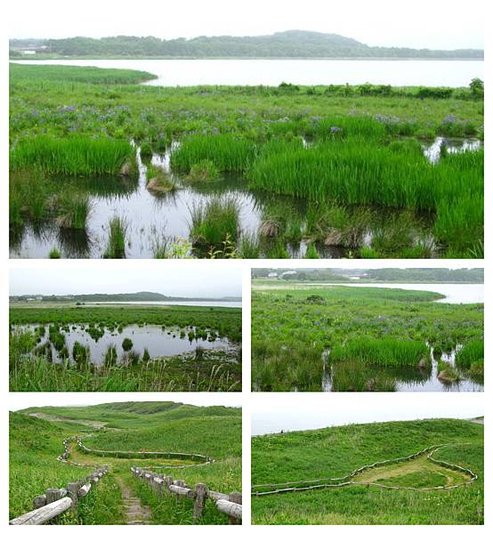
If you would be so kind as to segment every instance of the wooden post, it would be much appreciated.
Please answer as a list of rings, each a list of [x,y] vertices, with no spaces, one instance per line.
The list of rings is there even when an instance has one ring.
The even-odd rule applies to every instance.
[[[46,504],[49,504],[54,502],[58,500],[62,497],[62,492],[60,489],[56,488],[48,488],[45,493],[46,495]]]
[[[164,483],[166,487],[166,488],[169,492],[169,488],[172,484],[173,486],[173,477],[171,476],[166,476],[164,479]]]
[[[236,504],[242,504],[242,494],[238,492],[234,492],[230,494],[229,495],[229,501]],[[233,516],[229,516],[229,523],[232,524],[241,524],[241,519],[237,519],[239,518]]]
[[[185,483],[184,480],[176,480],[174,483],[175,486],[182,487],[182,488],[185,487]],[[178,494],[176,494],[176,502],[180,501],[182,498],[182,496]]]
[[[207,486],[202,483],[197,483],[195,489],[195,495],[193,515],[194,522],[202,518],[205,502],[207,495]]]
[[[44,495],[39,495],[34,498],[32,503],[33,509],[36,509],[41,508],[41,507],[46,505],[46,495],[42,494]]]
[[[77,482],[72,482],[67,485],[67,489],[68,495],[72,500],[72,508],[76,508],[78,501],[78,497],[79,483]]]
[[[40,508],[27,513],[14,519],[10,520],[9,524],[14,525],[36,525],[43,524],[54,518],[70,508],[72,502],[69,497],[63,497]]]

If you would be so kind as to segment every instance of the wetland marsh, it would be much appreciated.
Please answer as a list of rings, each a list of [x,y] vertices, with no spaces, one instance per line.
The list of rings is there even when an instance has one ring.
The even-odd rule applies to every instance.
[[[440,292],[440,284],[433,285],[433,290],[401,289],[395,284],[388,287],[371,287],[371,284],[351,285],[298,283],[255,279],[252,288],[252,390],[260,391],[483,391],[483,313],[482,297],[466,304],[449,303]]]
[[[160,87],[137,84],[155,77],[145,72],[67,66],[10,64],[11,137],[10,257],[172,258],[191,257],[221,258],[416,257],[483,257],[483,116],[482,81],[463,88],[399,87],[384,85],[324,85],[234,86]]]

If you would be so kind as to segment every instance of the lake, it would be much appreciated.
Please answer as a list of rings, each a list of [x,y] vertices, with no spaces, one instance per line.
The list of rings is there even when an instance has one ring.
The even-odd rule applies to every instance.
[[[471,60],[444,61],[436,60],[331,60],[293,59],[277,60],[273,59],[237,60],[126,60],[80,59],[78,60],[38,60],[16,61],[16,63],[88,66],[142,70],[155,74],[157,79],[145,83],[152,85],[172,87],[179,86],[212,85],[258,85],[277,86],[283,82],[304,85],[353,84],[389,84],[395,86],[439,86],[458,87],[467,86],[474,77],[484,79],[483,60]]]

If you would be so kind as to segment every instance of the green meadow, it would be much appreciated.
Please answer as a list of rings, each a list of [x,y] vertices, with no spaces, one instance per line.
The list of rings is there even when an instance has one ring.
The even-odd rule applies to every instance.
[[[483,425],[468,421],[452,419],[429,419],[429,420],[358,424],[252,437],[252,523],[257,524],[354,524],[393,525],[484,524],[484,499],[483,492],[484,476]],[[270,488],[306,486],[324,482],[335,484],[355,470],[365,465],[406,457],[437,445],[445,445],[432,454],[434,459],[468,469],[478,477],[475,481],[458,471],[438,466],[423,455],[412,461],[390,462],[381,467],[369,469],[351,479],[348,485],[264,495],[255,495]],[[456,486],[449,489],[432,489],[437,486]]]
[[[132,466],[145,467],[154,471],[182,479],[193,486],[200,481],[216,491],[226,492],[241,491],[241,413],[239,409],[216,406],[205,408],[169,402],[129,402],[82,407],[34,407],[10,414],[10,481],[9,518],[16,517],[32,509],[31,500],[50,487],[62,487],[69,482],[81,479],[103,464],[109,466],[109,472],[80,503],[76,510],[66,512],[50,523],[55,524],[128,524],[131,520],[127,512],[129,495],[150,512],[146,522],[150,524],[192,524],[193,501],[187,499],[178,501],[172,496],[159,497],[141,480],[133,477],[130,470]],[[133,451],[155,451],[202,454],[213,458],[213,463],[202,465],[189,465],[186,461],[160,459],[102,457],[91,453],[82,453],[73,442],[69,443],[69,462],[61,462],[56,458],[64,452],[63,440],[75,435],[81,437],[83,444],[94,449]],[[220,513],[209,500],[206,507],[201,524],[227,524],[227,516]]]

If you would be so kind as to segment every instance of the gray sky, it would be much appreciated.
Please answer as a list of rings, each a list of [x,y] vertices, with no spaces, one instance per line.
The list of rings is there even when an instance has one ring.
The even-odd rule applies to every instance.
[[[134,3],[117,0],[87,0],[83,2],[68,2],[64,0],[21,0],[9,3],[3,8],[9,15],[9,37],[66,37],[78,35],[97,37],[113,35],[151,35],[162,38],[193,37],[201,35],[258,35],[293,29],[299,29],[341,34],[375,46],[404,46],[416,48],[453,49],[455,48],[483,48],[483,21],[485,17],[485,0],[414,0],[410,2],[391,0],[283,0],[144,0]]]
[[[252,395],[251,408],[252,434],[256,435],[291,430],[315,429],[352,423],[368,423],[384,421],[411,420],[430,418],[469,418],[484,415],[484,395],[480,393],[366,393],[349,394],[303,393],[303,402],[300,402],[300,395],[286,395],[258,394]]]
[[[140,291],[152,291],[171,296],[200,297],[208,298],[230,296],[241,296],[241,270],[235,262],[202,261],[192,260],[188,262],[135,262],[130,261],[122,262],[98,262],[87,260],[82,267],[82,262],[65,262],[59,265],[51,262],[48,267],[30,266],[10,269],[10,295],[35,294],[55,295],[93,293],[130,293]]]

